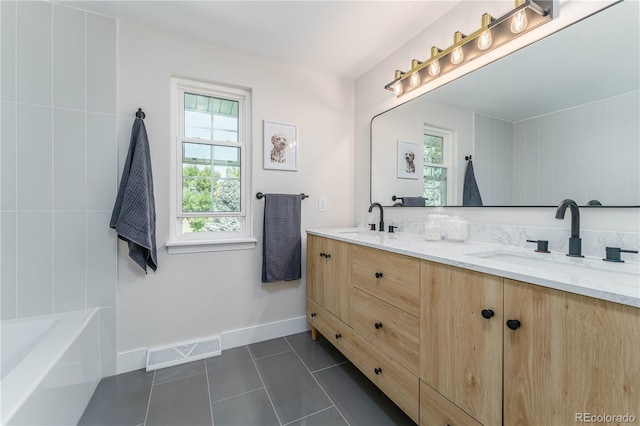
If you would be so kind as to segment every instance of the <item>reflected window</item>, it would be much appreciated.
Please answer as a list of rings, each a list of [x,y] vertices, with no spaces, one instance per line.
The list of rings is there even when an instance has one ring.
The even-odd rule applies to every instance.
[[[451,184],[449,177],[451,157],[449,153],[451,149],[452,137],[452,133],[446,130],[425,126],[423,144],[423,194],[426,206],[444,206],[450,203],[450,193],[449,188]]]

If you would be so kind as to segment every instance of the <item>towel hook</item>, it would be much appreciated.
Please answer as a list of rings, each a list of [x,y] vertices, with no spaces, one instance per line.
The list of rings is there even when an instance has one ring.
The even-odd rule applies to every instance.
[[[472,155],[467,155],[469,156],[465,156],[465,160],[468,161],[472,159]]]
[[[143,109],[139,108],[138,109],[135,115],[136,115],[137,118],[145,119],[146,115],[142,110]]]

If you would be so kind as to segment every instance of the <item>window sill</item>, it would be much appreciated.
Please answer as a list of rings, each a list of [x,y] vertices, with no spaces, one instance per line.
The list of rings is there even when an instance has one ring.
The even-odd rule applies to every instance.
[[[256,238],[245,237],[247,238],[224,239],[218,240],[185,240],[167,241],[165,244],[170,255],[175,254],[181,254],[207,252],[229,251],[240,250],[255,249],[257,242]]]

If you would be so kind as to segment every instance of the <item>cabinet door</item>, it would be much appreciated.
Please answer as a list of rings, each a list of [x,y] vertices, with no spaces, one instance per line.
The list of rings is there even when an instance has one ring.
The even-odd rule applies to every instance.
[[[325,239],[314,235],[307,235],[307,296],[322,306],[325,304],[325,291],[324,287],[325,275],[324,243]]]
[[[616,416],[633,415],[637,421],[640,416],[640,309],[505,279],[504,294],[505,320],[518,320],[521,324],[516,330],[504,327],[504,425],[572,425],[579,422],[588,423],[579,417],[603,415],[614,416],[607,423],[623,423],[622,418],[616,420]]]
[[[349,267],[349,253],[348,244],[337,240],[325,239],[324,252],[328,255],[323,259],[325,262],[324,281],[325,291],[325,308],[343,321],[349,323],[350,292]]]
[[[307,241],[307,296],[345,322],[349,323],[350,290],[349,269],[349,254],[348,243],[308,234]]]
[[[481,423],[487,425],[498,425],[502,423],[502,341],[503,337],[502,306],[503,278],[445,265],[423,261],[421,268],[421,343],[421,378],[438,392]],[[494,314],[488,318],[483,317],[483,310],[490,311]]]

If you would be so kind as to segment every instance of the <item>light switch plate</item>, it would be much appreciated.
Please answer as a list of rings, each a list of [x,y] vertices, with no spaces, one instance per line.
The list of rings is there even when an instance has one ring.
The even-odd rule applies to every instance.
[[[326,197],[319,197],[318,202],[318,211],[321,212],[326,212],[327,210],[327,201]]]

